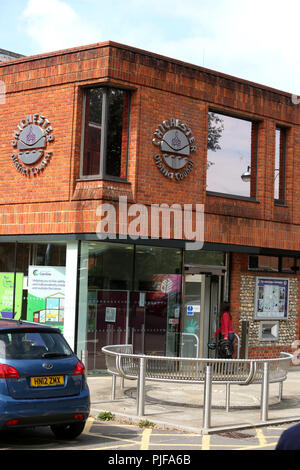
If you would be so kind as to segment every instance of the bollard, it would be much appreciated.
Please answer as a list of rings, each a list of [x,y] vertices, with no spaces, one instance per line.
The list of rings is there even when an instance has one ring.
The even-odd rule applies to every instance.
[[[283,397],[283,382],[281,382],[283,381],[279,382],[279,402],[281,402]]]
[[[228,382],[226,385],[226,411],[229,412],[230,406],[230,385]]]
[[[211,365],[207,365],[206,368],[205,372],[204,393],[203,415],[203,428],[205,429],[209,429],[211,425],[211,407],[212,385],[212,369]]]
[[[139,359],[139,371],[137,389],[137,415],[140,416],[144,416],[145,400],[145,380],[146,364],[146,360],[144,357]]]
[[[261,404],[261,421],[265,423],[268,419],[268,411],[269,391],[269,364],[268,362],[264,362],[263,367],[263,378],[262,383]]]

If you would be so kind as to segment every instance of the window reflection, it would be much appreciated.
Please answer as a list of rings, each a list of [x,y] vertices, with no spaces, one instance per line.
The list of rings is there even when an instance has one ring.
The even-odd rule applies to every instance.
[[[86,332],[83,324],[78,332],[80,345],[88,351],[88,370],[105,370],[105,359],[101,347],[110,344],[132,344],[135,352],[141,353],[163,355],[177,355],[179,348],[180,312],[182,275],[181,277],[182,251],[174,248],[141,246],[104,242],[90,242],[81,246],[79,317],[86,315]]]
[[[207,191],[215,192],[246,197],[255,197],[256,149],[256,123],[247,120],[210,112],[209,115],[208,140],[207,165]],[[250,182],[245,182],[241,179],[241,175],[246,171],[250,166],[252,178]]]
[[[110,88],[95,88],[87,89],[85,93],[85,123],[83,153],[82,172],[82,176],[87,176],[127,178],[127,155],[129,112],[129,93],[125,90]]]
[[[284,202],[284,191],[285,169],[285,154],[286,138],[286,134],[285,129],[277,128],[276,131],[275,157],[274,183],[274,199],[280,202]]]
[[[1,243],[0,248],[0,318],[13,319],[20,319],[45,323],[63,328],[64,314],[65,280],[66,250],[66,244],[44,243]]]

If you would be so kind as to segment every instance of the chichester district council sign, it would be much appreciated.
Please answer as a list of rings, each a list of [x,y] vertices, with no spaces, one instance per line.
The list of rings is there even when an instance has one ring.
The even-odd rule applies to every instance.
[[[13,139],[11,142],[12,147],[17,151],[10,156],[17,170],[24,176],[37,175],[46,167],[52,155],[52,152],[47,151],[47,145],[54,140],[53,131],[49,121],[44,116],[37,114],[27,115],[25,119],[21,119],[13,135]]]
[[[193,170],[193,162],[190,158],[190,154],[196,151],[195,139],[190,128],[183,122],[179,119],[170,118],[172,119],[165,120],[160,124],[154,133],[154,137],[151,143],[160,148],[160,153],[157,153],[154,157],[155,163],[157,167],[164,176],[170,179],[174,179],[178,181],[182,180]]]

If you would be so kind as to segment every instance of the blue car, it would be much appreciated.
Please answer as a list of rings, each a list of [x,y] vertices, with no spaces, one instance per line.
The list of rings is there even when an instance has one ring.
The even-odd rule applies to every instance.
[[[74,439],[83,431],[90,409],[90,394],[86,379],[84,366],[70,348],[59,329],[30,322],[0,319],[0,430],[24,427],[49,426],[57,439]]]

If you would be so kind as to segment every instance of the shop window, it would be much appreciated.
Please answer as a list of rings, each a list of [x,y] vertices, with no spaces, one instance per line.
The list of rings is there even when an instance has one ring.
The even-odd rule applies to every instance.
[[[277,127],[276,130],[275,160],[274,181],[274,196],[275,202],[279,203],[284,203],[285,197],[285,166],[286,144],[286,130],[282,128]]]
[[[82,158],[81,169],[81,177],[85,178],[89,177],[127,179],[127,160],[129,117],[129,92],[121,89],[104,87],[98,87],[96,88],[90,88],[85,91],[84,110],[84,128]]]
[[[281,260],[281,271],[285,273],[297,273],[298,270],[299,272],[299,259],[292,257],[282,257]]]
[[[157,291],[157,286],[161,281],[161,279],[168,279],[168,275],[175,275],[174,279],[178,279],[177,275],[181,275],[181,250],[161,247],[154,247],[140,246],[136,248],[135,267],[135,284],[134,286],[135,290]]]
[[[208,117],[208,138],[207,161],[207,192],[218,193],[241,197],[256,198],[256,159],[257,147],[258,123],[250,120],[234,117],[219,113],[209,112]]]
[[[249,264],[248,266],[249,270],[263,271],[276,272],[288,273],[292,274],[297,273],[300,269],[300,259],[296,257],[291,256],[287,257],[281,256],[267,256],[249,255]]]
[[[66,250],[66,244],[44,243],[2,243],[0,247],[0,318],[15,319],[21,319],[48,324],[59,327],[63,330],[64,316],[65,278]]]
[[[267,271],[270,272],[278,272],[279,270],[279,258],[275,256],[274,257],[270,256],[262,256],[264,255],[258,256],[250,255],[249,258],[249,270]]]
[[[178,355],[180,340],[180,323],[182,250],[173,248],[133,245],[105,242],[82,242],[81,247],[80,268],[78,348],[88,350],[88,370],[106,370],[105,358],[100,349],[107,344],[132,344],[135,352],[160,355]]]
[[[189,251],[184,251],[184,259],[185,265],[194,265],[199,266],[197,265],[214,266],[225,266],[226,260],[226,256],[224,252],[211,251],[197,250],[193,250]]]
[[[116,289],[123,290],[130,290],[132,285],[133,259],[133,246],[127,245],[101,242],[89,243],[88,256],[88,284],[90,290],[108,289],[112,290]]]

